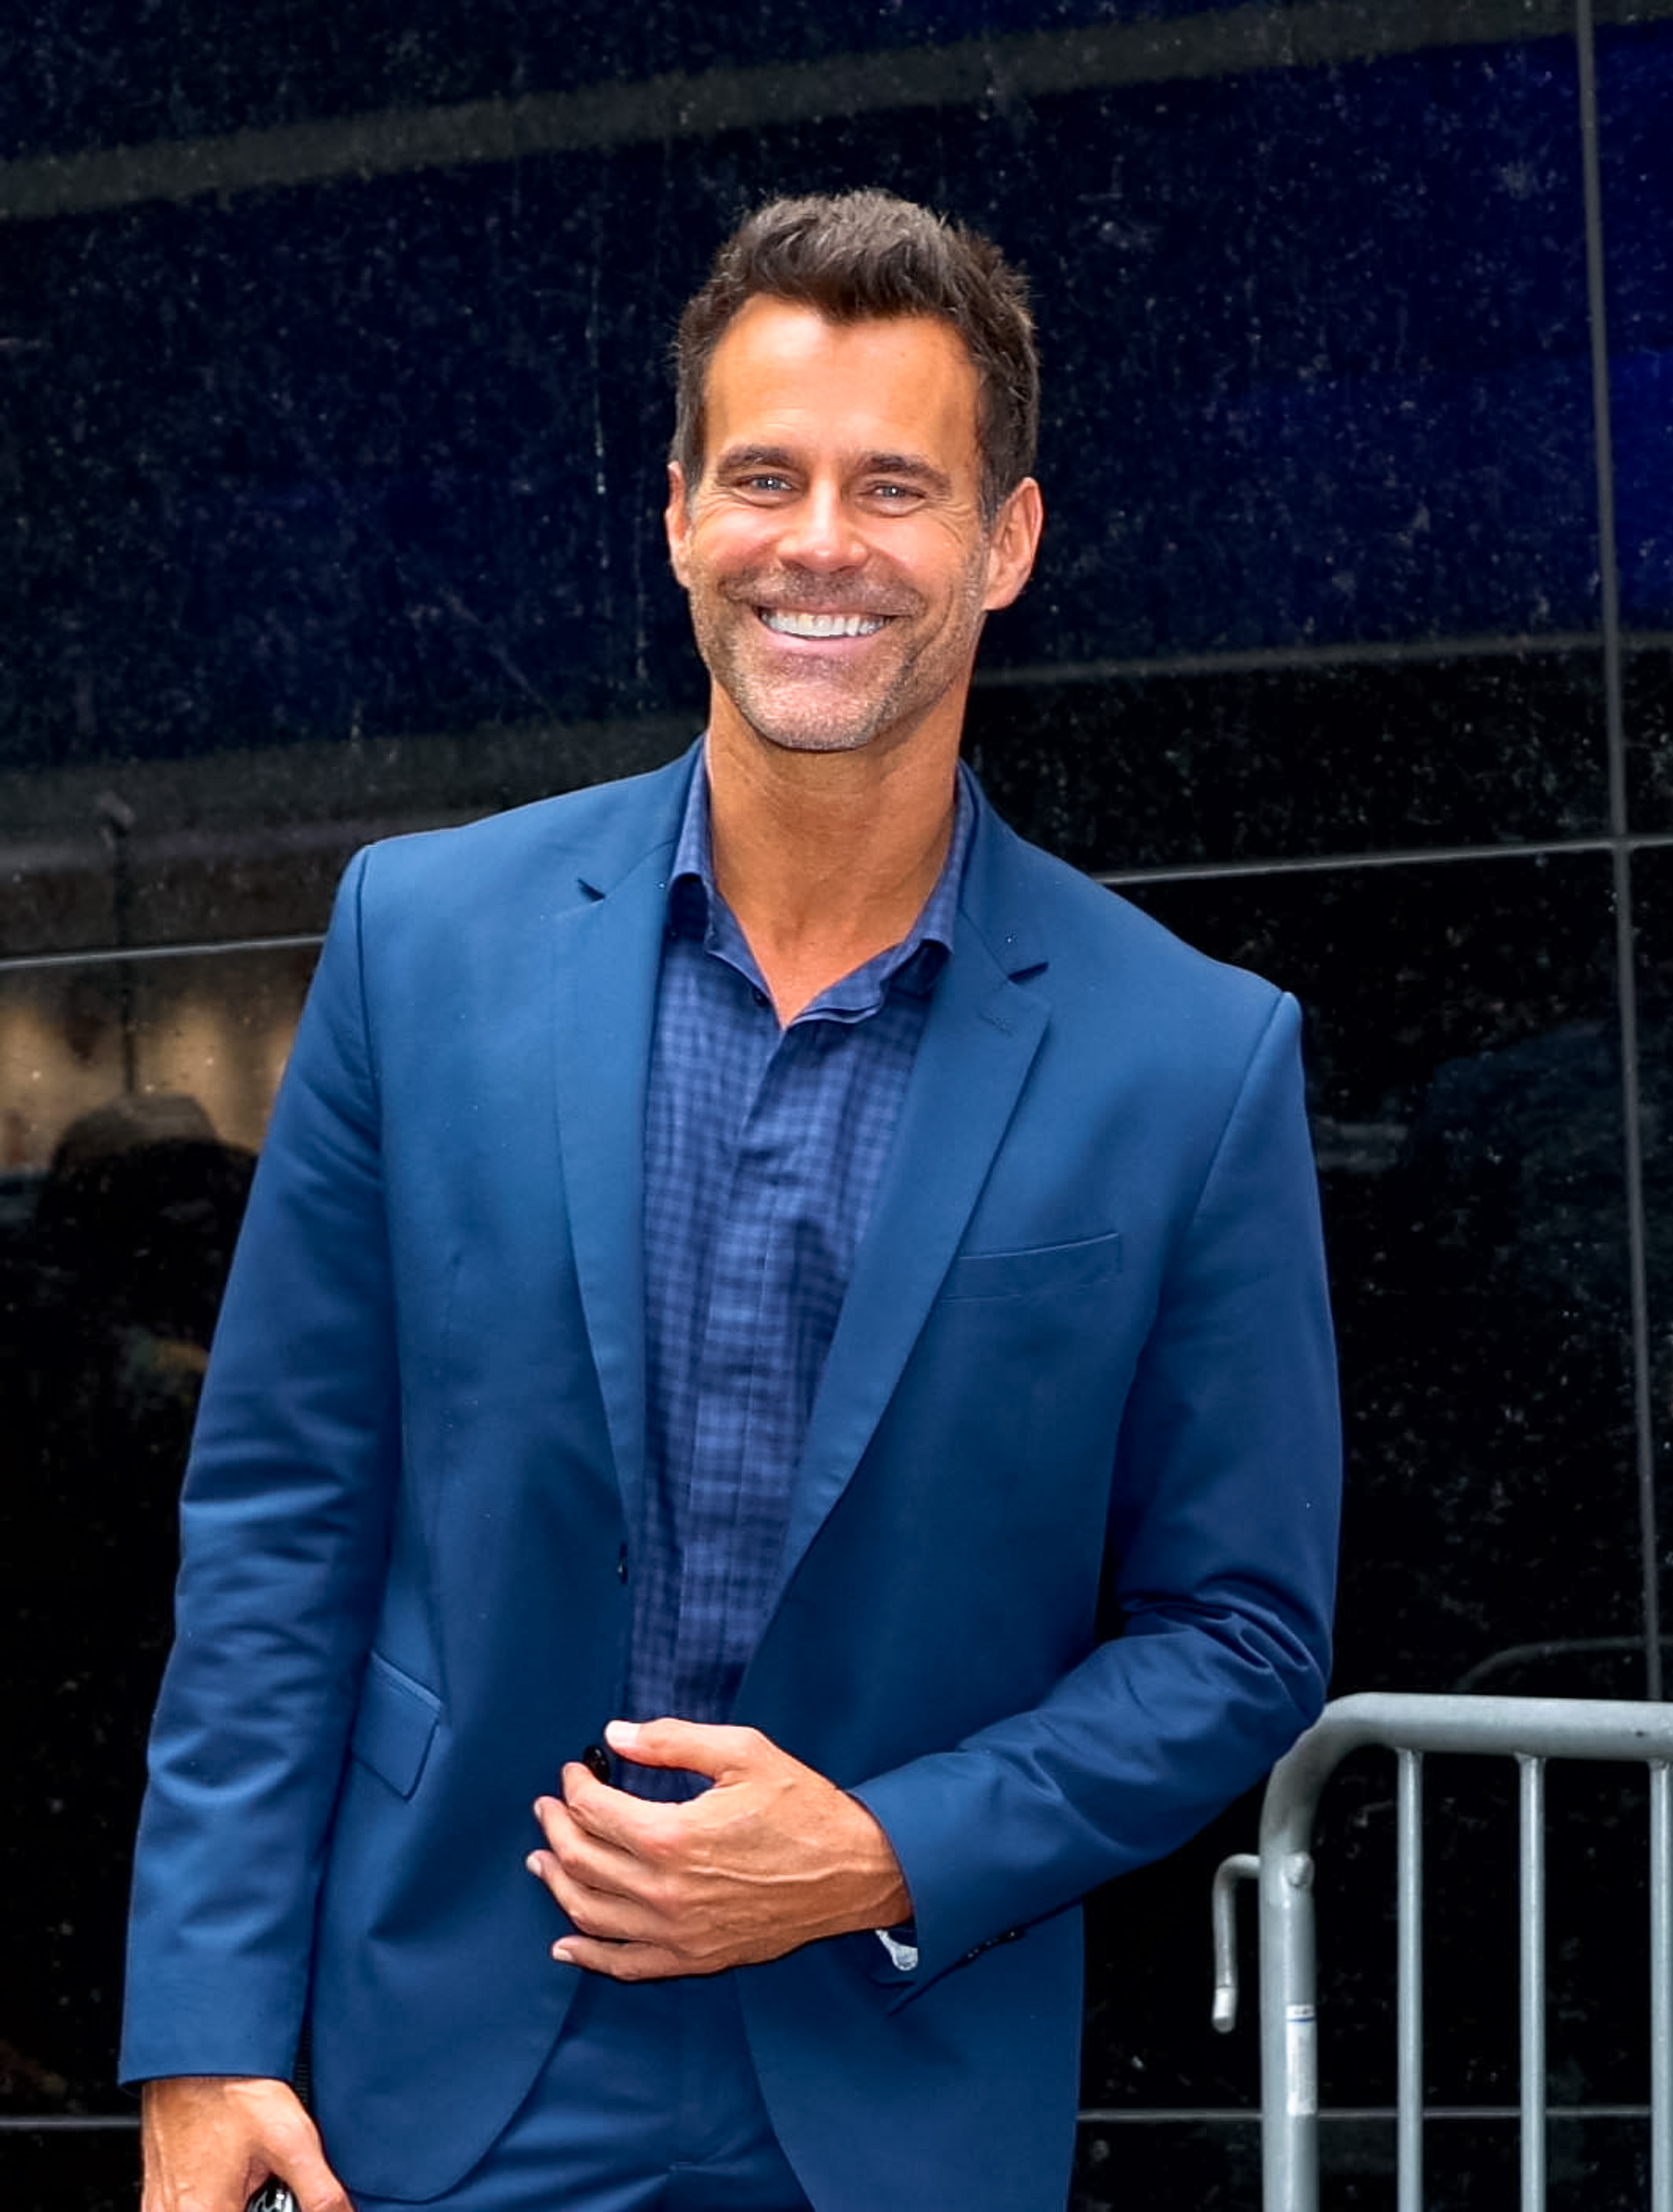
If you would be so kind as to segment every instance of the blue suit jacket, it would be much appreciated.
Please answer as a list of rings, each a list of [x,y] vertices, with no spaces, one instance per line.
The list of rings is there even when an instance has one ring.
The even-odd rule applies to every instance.
[[[774,2125],[821,2212],[943,2204],[1013,2212],[1063,2205],[1076,2091],[1082,1893],[1176,1844],[1264,1771],[1323,1698],[1338,1480],[1333,1368],[1292,1003],[1261,981],[1198,957],[1126,904],[1018,840],[981,808],[957,927],[810,1423],[777,1601],[736,1712],[865,1799],[896,1846],[915,1905],[920,1966],[903,1975],[870,1933],[817,1944],[739,1976],[749,2033]],[[459,2178],[503,2126],[549,2052],[576,1978],[549,1960],[557,1909],[524,1869],[533,1801],[619,1707],[630,1606],[621,1568],[643,1477],[641,1158],[644,1090],[670,858],[692,756],[663,772],[363,853],[349,868],[264,1154],[216,1343],[186,1491],[178,1642],[160,1706],[136,1875],[124,2075],[290,2071],[306,2021],[326,2147],[349,2186],[422,2201]]]

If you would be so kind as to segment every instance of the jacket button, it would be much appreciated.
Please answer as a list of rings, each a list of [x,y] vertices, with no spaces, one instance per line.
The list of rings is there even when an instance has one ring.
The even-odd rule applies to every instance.
[[[628,1582],[628,1553],[627,1546],[623,1544],[620,1548],[616,1567],[618,1580],[624,1585]]]
[[[603,1746],[595,1742],[587,1746],[581,1753],[580,1762],[593,1778],[602,1783],[609,1783],[611,1772],[609,1754]]]

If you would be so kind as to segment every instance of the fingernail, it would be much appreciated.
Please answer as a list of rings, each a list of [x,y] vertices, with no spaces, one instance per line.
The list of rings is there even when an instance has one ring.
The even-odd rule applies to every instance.
[[[525,1857],[525,1868],[532,1875],[538,1876],[541,1872],[541,1862],[537,1854],[531,1853]]]
[[[555,1962],[571,1966],[576,1963],[572,1954],[562,1943],[559,1942],[552,1945],[551,1956]]]
[[[615,1749],[631,1749],[639,1743],[640,1733],[639,1725],[632,1722],[615,1720],[607,1723],[604,1733],[607,1740]]]

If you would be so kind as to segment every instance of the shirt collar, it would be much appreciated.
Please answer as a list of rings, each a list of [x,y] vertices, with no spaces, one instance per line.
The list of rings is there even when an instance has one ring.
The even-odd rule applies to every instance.
[[[901,988],[926,995],[951,953],[959,896],[975,822],[973,779],[961,761],[957,768],[954,830],[940,873],[910,933],[900,944],[879,954],[815,1003],[824,1012],[844,1010],[852,994],[846,986],[864,976],[877,990],[897,980]],[[731,918],[716,887],[712,870],[708,781],[706,760],[700,755],[691,782],[673,860],[668,894],[668,925],[673,936],[702,939],[714,950],[716,912]]]

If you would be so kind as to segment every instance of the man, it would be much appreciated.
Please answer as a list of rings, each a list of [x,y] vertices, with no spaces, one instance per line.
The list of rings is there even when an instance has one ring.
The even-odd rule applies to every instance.
[[[160,1709],[138,1861],[125,2075],[147,2081],[148,2212],[229,2212],[271,2170],[314,2212],[418,2202],[470,2212],[1061,2207],[1073,2138],[1084,1892],[1177,1844],[1260,1774],[1321,1699],[1337,1485],[1332,1369],[1291,1001],[1209,961],[1003,829],[957,763],[961,715],[983,619],[1021,591],[1040,538],[1035,355],[1021,283],[991,246],[883,193],[775,204],[746,222],[683,319],[667,538],[713,685],[704,745],[659,774],[361,854],[349,874],[275,1119],[222,1320],[187,1489],[179,1644]],[[306,2036],[319,2136],[286,2084]]]

